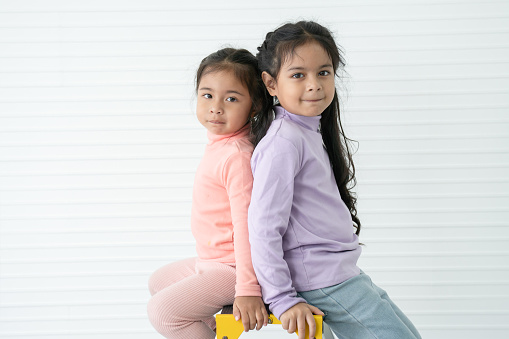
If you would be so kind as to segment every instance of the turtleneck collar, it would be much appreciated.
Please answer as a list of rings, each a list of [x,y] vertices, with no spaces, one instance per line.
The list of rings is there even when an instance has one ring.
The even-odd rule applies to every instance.
[[[234,140],[242,138],[247,136],[250,132],[250,124],[248,123],[243,127],[239,130],[235,132],[230,134],[220,135],[214,134],[209,131],[207,131],[207,136],[209,140],[209,145],[210,145],[219,141],[224,140]]]
[[[315,116],[304,116],[291,113],[287,111],[281,106],[277,105],[279,106],[274,106],[274,110],[276,115],[276,119],[286,118],[297,123],[305,128],[318,133],[320,123],[321,115]]]

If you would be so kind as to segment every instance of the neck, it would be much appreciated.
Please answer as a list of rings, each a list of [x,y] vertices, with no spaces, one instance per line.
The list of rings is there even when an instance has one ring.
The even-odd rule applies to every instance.
[[[207,131],[207,136],[209,140],[209,144],[210,144],[223,140],[234,140],[245,137],[250,134],[250,126],[251,126],[249,122],[247,122],[244,126],[235,132],[228,134],[220,135],[211,133],[210,131]]]
[[[281,106],[274,106],[274,110],[276,114],[276,119],[285,118],[290,120],[300,125],[309,130],[317,132],[319,130],[321,115],[315,116],[305,116],[296,114],[289,112]]]

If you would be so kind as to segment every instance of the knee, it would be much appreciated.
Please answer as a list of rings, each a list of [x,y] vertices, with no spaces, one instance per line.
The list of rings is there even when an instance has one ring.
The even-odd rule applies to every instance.
[[[148,288],[150,292],[151,295],[153,296],[162,290],[169,286],[167,282],[166,276],[164,274],[161,270],[156,270],[156,271],[152,273],[148,280]]]
[[[168,337],[174,330],[178,328],[182,321],[179,317],[178,312],[176,308],[172,307],[171,303],[165,302],[156,296],[152,297],[148,303],[147,308],[148,317],[153,327],[161,334]]]
[[[157,281],[156,273],[154,273],[149,277],[148,282],[148,287],[149,291],[152,296],[156,294],[159,290],[158,286]]]

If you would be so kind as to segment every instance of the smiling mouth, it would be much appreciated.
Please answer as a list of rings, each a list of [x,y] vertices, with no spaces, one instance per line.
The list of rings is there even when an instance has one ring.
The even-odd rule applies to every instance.
[[[324,99],[307,99],[309,100],[304,100],[302,101],[309,102],[318,102]]]

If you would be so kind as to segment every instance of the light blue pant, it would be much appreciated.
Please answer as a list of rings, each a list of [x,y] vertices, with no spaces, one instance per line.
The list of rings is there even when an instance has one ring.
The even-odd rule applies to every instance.
[[[385,291],[374,284],[368,275],[362,273],[340,284],[329,287],[297,293],[310,304],[316,306],[325,313],[324,321],[339,339],[415,339],[421,337],[412,323],[391,300]]]

